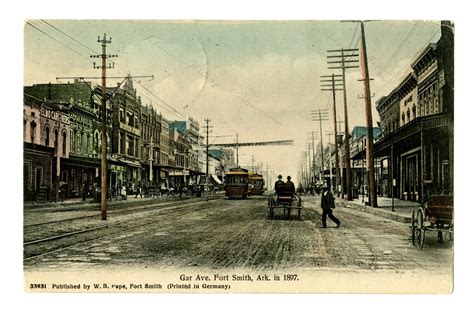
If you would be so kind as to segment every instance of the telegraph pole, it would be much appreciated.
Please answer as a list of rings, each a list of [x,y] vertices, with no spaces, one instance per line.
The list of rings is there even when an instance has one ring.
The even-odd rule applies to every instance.
[[[342,86],[340,79],[338,79],[336,83],[336,77],[340,77],[342,76],[333,74],[329,76],[320,76],[323,78],[330,78],[330,80],[324,79],[320,82],[330,82],[330,84],[323,83],[321,86],[323,91],[332,91],[333,99],[333,116],[334,132],[335,154],[335,168],[336,180],[335,184],[336,188],[336,192],[339,197],[340,193],[339,189],[340,183],[339,160],[337,145],[337,121],[336,100],[336,96],[335,92],[343,89],[336,88],[336,86]],[[329,89],[326,87],[330,87]]]
[[[314,181],[316,165],[315,162],[315,154],[314,137],[317,132],[313,131],[312,131],[307,133],[311,135],[312,147],[312,162],[311,173],[312,183],[315,183],[312,181]]]
[[[330,181],[329,188],[332,192],[332,176],[333,176],[332,172],[332,168],[331,155],[330,147],[328,144],[328,151],[329,155],[328,158],[329,174],[330,178],[329,183]],[[332,133],[330,132],[326,132],[326,134],[328,137],[328,143],[330,143],[330,139],[332,135]]]
[[[152,169],[153,159],[153,151],[154,147],[153,140],[153,135],[151,135],[150,144],[149,162],[149,179],[150,183],[148,184],[152,185],[153,179],[153,173]]]
[[[205,129],[206,127],[206,179],[205,183],[206,191],[206,201],[210,200],[209,199],[208,176],[209,178],[209,157],[208,153],[209,149],[209,127],[210,129],[209,123],[211,120],[207,118],[208,119],[205,119],[206,124]]]
[[[354,58],[359,58],[358,49],[343,49],[337,50],[328,50],[328,64],[339,64],[335,66],[328,67],[328,69],[341,69],[342,71],[343,96],[344,102],[344,150],[345,154],[346,182],[346,200],[352,200],[352,185],[351,180],[350,159],[349,136],[348,118],[347,101],[346,89],[345,70],[349,68],[358,68],[358,65],[354,65],[360,61]]]
[[[371,104],[370,79],[369,72],[367,54],[365,37],[364,22],[360,20],[361,32],[361,50],[362,56],[361,61],[362,73],[364,84],[365,99],[365,103],[367,126],[368,138],[366,151],[367,167],[367,171],[369,187],[369,205],[372,207],[377,207],[377,195],[375,181],[374,165],[373,146],[373,132]]]
[[[238,134],[237,132],[236,137],[236,157],[237,167],[239,167],[239,151],[238,151],[239,149]]]
[[[91,58],[102,58],[102,65],[97,65],[94,61],[93,68],[102,70],[102,77],[87,77],[83,76],[69,77],[56,77],[57,80],[62,79],[78,79],[85,82],[85,79],[101,79],[101,105],[99,116],[100,114],[101,130],[101,204],[101,220],[107,220],[107,158],[106,115],[106,104],[107,100],[106,85],[106,69],[114,69],[114,63],[105,64],[107,58],[117,57],[117,55],[106,55],[106,45],[112,42],[110,37],[107,41],[105,33],[103,39],[98,38],[98,42],[102,44],[102,54],[90,55]],[[153,75],[139,76],[131,76],[129,75],[125,77],[108,77],[116,79],[119,78],[125,79],[109,94],[113,95],[118,88],[124,83],[127,78],[149,78],[153,79]],[[96,91],[89,87],[94,94]]]
[[[329,119],[327,110],[319,110],[315,111],[311,111],[312,117],[312,121],[319,121],[320,125],[320,135],[321,143],[320,141],[321,159],[321,177],[324,181],[324,157],[323,144],[322,121],[328,121]]]
[[[99,35],[98,41],[102,47],[102,55],[91,55],[92,58],[102,58],[102,65],[97,65],[94,61],[94,69],[101,69],[102,73],[101,80],[102,78],[101,91],[101,220],[107,220],[107,154],[106,119],[106,69],[110,69],[114,67],[114,63],[107,65],[106,63],[106,59],[114,57],[117,57],[117,55],[106,55],[106,46],[111,43],[111,36],[107,40],[105,32],[102,40]]]

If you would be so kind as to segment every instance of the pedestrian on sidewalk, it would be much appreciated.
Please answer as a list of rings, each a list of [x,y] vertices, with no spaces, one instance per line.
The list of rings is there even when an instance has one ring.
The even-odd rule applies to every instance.
[[[139,181],[137,185],[135,198],[139,197],[138,196],[139,194],[141,198],[143,198],[141,186],[141,182]]]
[[[126,199],[127,201],[127,191],[126,182],[125,184],[121,186],[120,191],[121,199],[125,201]]]
[[[333,210],[331,210],[335,208],[334,198],[332,194],[327,185],[323,185],[323,191],[321,199],[322,217],[322,222],[323,228],[327,228],[326,221],[327,217],[329,217],[332,221],[336,223],[338,229],[340,227],[341,223],[333,214]]]

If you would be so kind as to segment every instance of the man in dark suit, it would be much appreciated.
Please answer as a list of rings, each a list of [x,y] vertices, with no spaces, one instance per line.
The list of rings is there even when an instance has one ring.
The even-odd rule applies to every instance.
[[[326,217],[329,217],[332,221],[336,223],[338,229],[340,227],[341,223],[332,213],[332,209],[335,208],[334,198],[332,194],[329,190],[326,184],[323,187],[323,191],[321,199],[321,207],[323,211],[322,216],[322,220],[323,228],[327,228],[326,221]]]
[[[278,194],[278,193],[280,189],[280,187],[284,186],[285,184],[282,180],[282,175],[278,175],[278,181],[275,182],[274,189],[277,194]]]
[[[294,183],[291,180],[291,176],[287,176],[287,180],[286,184],[291,190],[292,195],[294,195],[296,192]]]

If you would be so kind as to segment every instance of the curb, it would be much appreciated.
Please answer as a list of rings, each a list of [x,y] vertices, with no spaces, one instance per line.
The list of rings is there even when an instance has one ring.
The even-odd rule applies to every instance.
[[[402,215],[395,212],[391,212],[380,209],[367,206],[344,202],[341,202],[341,205],[346,208],[351,208],[374,215],[378,216],[395,221],[403,223],[410,223],[411,221],[411,217]]]

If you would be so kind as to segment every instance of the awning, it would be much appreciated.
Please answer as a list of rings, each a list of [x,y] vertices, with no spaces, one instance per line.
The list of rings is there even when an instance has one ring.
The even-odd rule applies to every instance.
[[[216,183],[221,184],[222,184],[222,183],[218,177],[215,175],[213,174],[211,175],[213,179],[214,179]]]

